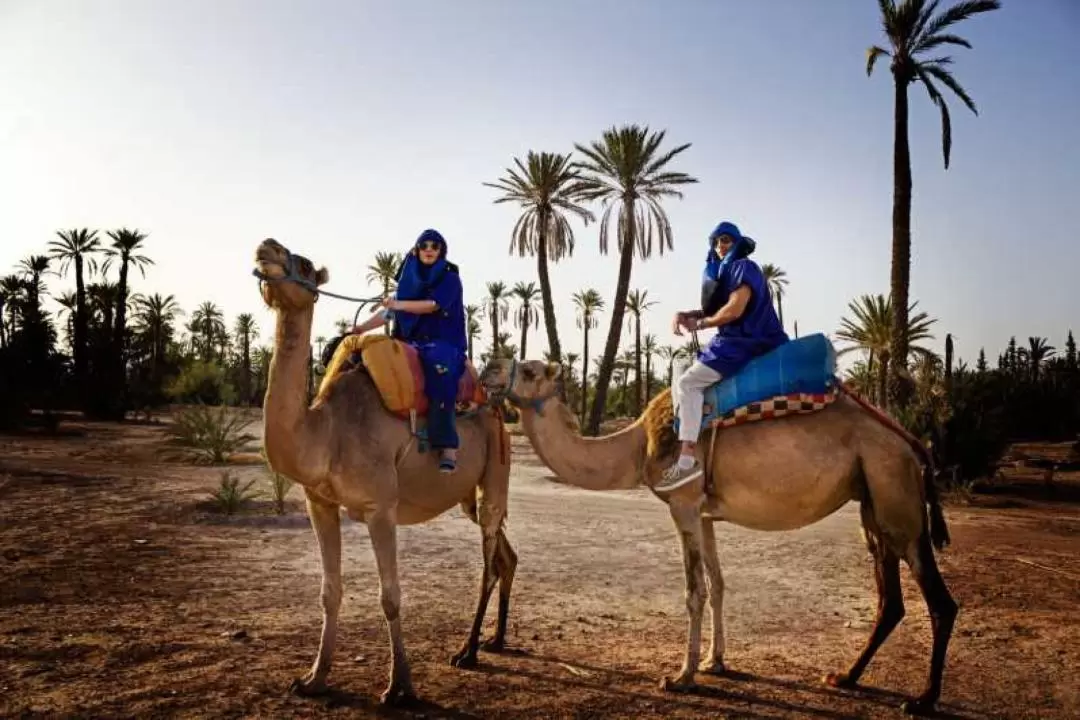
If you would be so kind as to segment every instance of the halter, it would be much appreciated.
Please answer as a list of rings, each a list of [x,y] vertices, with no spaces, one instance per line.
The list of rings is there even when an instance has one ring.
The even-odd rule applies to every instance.
[[[288,249],[281,247],[287,259],[284,268],[286,276],[279,278],[273,278],[263,273],[257,268],[252,270],[252,274],[261,281],[270,283],[283,282],[291,282],[300,286],[314,295],[317,302],[320,294],[350,302],[359,303],[361,307],[381,300],[381,295],[368,298],[362,298],[347,296],[319,289],[316,284],[300,275],[296,259]]]
[[[516,379],[518,364],[517,359],[511,358],[511,367],[509,380],[507,390],[499,394],[514,406],[520,409],[528,408],[534,410],[538,415],[543,416],[543,406],[550,399],[558,395],[558,389],[552,391],[542,396],[534,398],[524,398],[517,394],[513,389]]]

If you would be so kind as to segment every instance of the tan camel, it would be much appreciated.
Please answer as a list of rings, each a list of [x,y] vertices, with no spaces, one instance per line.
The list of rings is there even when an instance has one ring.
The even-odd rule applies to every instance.
[[[929,680],[921,696],[904,704],[912,714],[933,709],[940,695],[943,665],[957,609],[939,573],[932,546],[940,548],[948,541],[946,524],[932,484],[910,442],[886,426],[851,399],[843,395],[822,411],[720,429],[706,467],[712,467],[713,481],[708,490],[700,480],[667,493],[656,493],[669,507],[682,544],[689,620],[688,644],[682,669],[676,679],[664,678],[663,687],[672,690],[692,688],[699,659],[703,606],[708,595],[712,616],[712,645],[701,671],[716,674],[724,673],[723,580],[712,523],[726,521],[757,530],[776,531],[800,528],[824,518],[852,500],[860,501],[863,532],[874,560],[879,604],[874,630],[861,654],[846,672],[827,675],[825,682],[836,687],[854,687],[874,654],[904,615],[898,560],[908,563],[929,607],[934,632]],[[573,416],[558,397],[559,366],[533,361],[494,360],[480,375],[488,392],[521,408],[523,428],[543,462],[567,483],[589,490],[613,490],[656,485],[662,470],[674,460],[677,448],[670,391],[657,395],[637,421],[616,434],[597,438],[582,438],[574,429]],[[706,430],[697,451],[702,462],[711,444]]]
[[[347,372],[325,380],[310,408],[306,400],[306,382],[316,288],[328,280],[326,268],[317,270],[307,258],[293,254],[272,238],[259,244],[255,258],[263,300],[276,311],[275,339],[264,406],[264,445],[271,468],[298,482],[305,491],[308,511],[321,554],[323,625],[318,653],[309,674],[293,682],[293,691],[308,695],[324,690],[332,661],[342,594],[340,507],[352,518],[367,524],[379,575],[380,599],[386,620],[392,652],[389,685],[380,698],[386,704],[415,699],[402,636],[396,526],[427,522],[458,504],[481,529],[484,566],[475,618],[463,647],[451,660],[456,667],[475,666],[480,632],[491,591],[499,584],[499,603],[496,633],[483,649],[501,651],[505,638],[509,600],[517,559],[504,533],[509,473],[505,430],[490,407],[458,423],[461,448],[456,474],[439,474],[435,452],[418,453],[408,423],[387,411],[374,384],[365,373]]]

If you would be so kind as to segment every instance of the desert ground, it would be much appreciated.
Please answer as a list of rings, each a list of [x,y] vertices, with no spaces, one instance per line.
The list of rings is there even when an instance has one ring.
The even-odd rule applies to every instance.
[[[162,425],[64,422],[58,435],[0,436],[0,717],[276,717],[369,716],[432,718],[782,717],[841,718],[900,717],[901,695],[919,692],[929,664],[930,620],[905,568],[906,618],[877,656],[858,691],[837,691],[820,684],[823,673],[845,668],[865,641],[876,606],[871,566],[860,537],[855,505],[799,532],[765,533],[717,525],[726,582],[727,658],[733,677],[705,678],[695,694],[664,694],[658,680],[681,664],[686,629],[680,556],[666,507],[645,491],[589,493],[552,482],[522,437],[516,437],[508,534],[520,557],[512,598],[508,653],[483,655],[481,668],[465,672],[447,664],[468,630],[480,571],[479,532],[457,509],[428,524],[400,530],[404,628],[420,706],[381,710],[376,700],[386,684],[388,648],[366,527],[345,520],[345,597],[330,694],[313,700],[289,694],[289,682],[306,671],[315,653],[320,625],[318,554],[297,487],[290,493],[286,515],[272,513],[265,471],[257,464],[233,465],[230,472],[256,479],[263,496],[238,515],[224,516],[207,499],[222,469],[184,463],[165,446]],[[954,543],[939,556],[943,574],[961,608],[945,674],[942,715],[963,718],[1070,718],[1080,716],[1080,623],[1080,504],[1060,489],[1080,478],[1059,477],[1052,488],[1026,483],[1018,470],[1016,491],[951,498],[946,510]]]

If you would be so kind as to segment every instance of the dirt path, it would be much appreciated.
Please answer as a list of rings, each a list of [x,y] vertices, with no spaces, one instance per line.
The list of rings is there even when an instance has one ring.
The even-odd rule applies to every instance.
[[[85,436],[56,439],[0,437],[0,717],[71,716],[299,717],[373,714],[386,680],[387,646],[365,527],[346,521],[345,599],[331,695],[314,701],[286,694],[291,679],[307,670],[319,639],[318,554],[296,490],[286,517],[257,512],[227,520],[204,509],[205,495],[221,471],[160,462],[158,429],[92,424]],[[518,447],[508,534],[521,558],[511,608],[510,655],[485,655],[482,669],[468,673],[447,666],[470,621],[480,567],[478,531],[456,510],[424,526],[403,528],[400,535],[404,624],[416,687],[427,703],[398,717],[899,717],[897,693],[918,692],[928,665],[929,621],[916,589],[904,573],[908,616],[872,664],[864,682],[876,691],[841,693],[821,686],[818,677],[851,661],[866,638],[875,609],[871,569],[858,534],[854,506],[802,531],[769,534],[718,525],[725,576],[728,662],[743,677],[707,680],[700,694],[672,696],[657,689],[660,675],[678,670],[685,640],[681,568],[675,537],[664,507],[645,492],[589,493],[547,482],[545,470]],[[1002,509],[949,508],[955,544],[940,557],[943,571],[962,607],[945,677],[944,707],[956,717],[1066,718],[1080,715],[1080,691],[1068,667],[1080,667],[1080,632],[1075,621],[1080,590],[1080,513],[1064,505]],[[236,470],[257,478],[259,469]]]

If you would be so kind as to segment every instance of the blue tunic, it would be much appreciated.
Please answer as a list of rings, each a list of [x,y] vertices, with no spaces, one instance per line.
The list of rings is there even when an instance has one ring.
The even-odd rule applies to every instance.
[[[721,307],[739,286],[746,284],[752,293],[741,317],[734,322],[720,327],[708,344],[697,356],[700,361],[725,377],[731,377],[744,367],[750,360],[775,348],[789,340],[781,325],[772,303],[766,280],[759,266],[747,257],[732,261],[726,272],[721,276]]]

